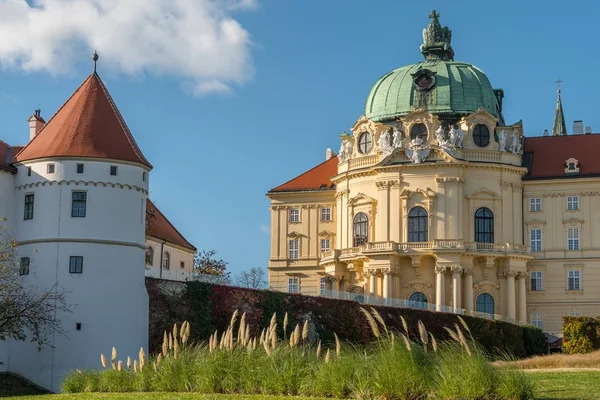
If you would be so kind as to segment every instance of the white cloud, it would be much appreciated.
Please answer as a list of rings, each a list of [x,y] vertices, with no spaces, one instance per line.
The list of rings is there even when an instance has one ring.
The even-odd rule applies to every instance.
[[[264,234],[270,234],[270,229],[267,225],[263,224],[260,224],[260,231]]]
[[[100,56],[99,68],[116,70],[128,74],[154,73],[182,78],[184,86],[190,85],[194,94],[230,91],[232,85],[242,84],[252,76],[252,65],[250,53],[251,42],[249,33],[231,16],[230,12],[257,8],[257,0],[32,0],[0,0],[0,67],[27,71],[46,71],[52,74],[72,73],[76,64],[89,60],[92,50],[97,49]]]

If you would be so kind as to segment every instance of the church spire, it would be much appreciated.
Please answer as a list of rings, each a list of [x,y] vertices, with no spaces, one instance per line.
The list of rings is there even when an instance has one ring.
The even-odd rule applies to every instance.
[[[423,45],[421,45],[420,49],[426,60],[453,60],[454,56],[454,52],[450,44],[452,31],[447,27],[442,27],[439,22],[440,13],[439,15],[434,9],[429,16],[431,20],[427,28],[423,29]]]
[[[560,84],[563,82],[559,79],[555,82],[558,84],[557,97],[557,102],[555,115],[552,133],[552,136],[558,136],[567,135],[567,131],[563,109],[562,104],[561,97],[561,93]]]

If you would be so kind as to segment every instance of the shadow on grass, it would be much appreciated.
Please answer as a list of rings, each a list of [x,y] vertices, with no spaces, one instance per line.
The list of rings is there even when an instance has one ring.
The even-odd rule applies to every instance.
[[[49,392],[44,390],[28,381],[23,379],[20,377],[7,373],[0,373],[0,398],[4,397],[19,396],[30,396],[48,394]]]

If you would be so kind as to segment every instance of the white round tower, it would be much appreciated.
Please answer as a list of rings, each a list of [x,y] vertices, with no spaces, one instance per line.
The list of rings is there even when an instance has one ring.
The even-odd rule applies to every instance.
[[[50,340],[51,346],[40,352],[29,343],[10,342],[8,369],[54,391],[58,391],[65,374],[75,369],[99,368],[101,353],[109,355],[113,346],[117,348],[120,360],[136,356],[142,346],[147,350],[148,336],[148,298],[145,286],[145,213],[150,166],[139,149],[98,75],[94,72],[20,153],[15,164],[18,170],[15,181],[16,238],[19,244],[19,257],[29,258],[29,274],[22,278],[43,289],[56,285],[64,292],[72,313],[56,312],[67,335],[54,335]]]

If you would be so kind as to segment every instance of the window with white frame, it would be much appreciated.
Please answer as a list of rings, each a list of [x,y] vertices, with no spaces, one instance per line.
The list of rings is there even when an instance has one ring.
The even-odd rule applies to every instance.
[[[530,198],[529,205],[529,210],[532,212],[536,212],[541,211],[541,198]]]
[[[320,280],[320,288],[319,292],[321,296],[324,296],[326,293],[326,279],[323,277],[321,277]]]
[[[569,227],[567,231],[567,249],[570,250],[579,250],[580,248],[580,231],[579,227]]]
[[[574,317],[579,317],[580,315],[580,313],[575,311],[576,312],[571,312],[570,311],[569,316]]]
[[[298,209],[290,209],[289,212],[289,222],[293,222],[295,223],[299,222],[300,214],[300,210]]]
[[[291,293],[299,293],[299,278],[297,277],[291,277],[289,278],[288,279],[288,292]]]
[[[331,221],[331,208],[321,208],[321,221]]]
[[[299,257],[299,240],[297,239],[291,239],[293,240],[289,240],[289,259],[298,259]]]
[[[579,208],[579,196],[567,196],[567,209],[570,210],[578,210]]]
[[[541,251],[542,249],[542,230],[540,229],[531,229],[530,232],[530,243],[531,251]]]
[[[531,272],[530,273],[531,291],[539,291],[543,290],[542,273],[541,271],[533,271]]]
[[[543,329],[543,318],[541,313],[532,313],[531,319],[531,323],[532,325],[541,329]]]
[[[569,270],[568,273],[568,290],[580,290],[581,287],[580,282],[580,271],[578,270]]]
[[[321,252],[329,251],[330,249],[330,239],[321,239],[320,244],[321,242]]]

